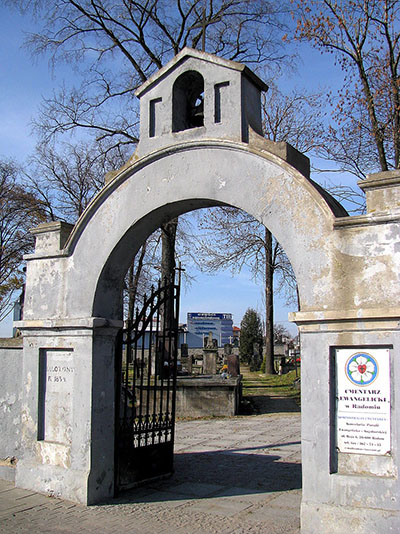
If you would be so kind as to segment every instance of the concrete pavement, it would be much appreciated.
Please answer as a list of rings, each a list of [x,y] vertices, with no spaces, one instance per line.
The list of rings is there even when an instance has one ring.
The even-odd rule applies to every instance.
[[[87,507],[58,499],[15,488],[11,482],[0,481],[0,532],[6,534],[61,533],[148,534],[212,534],[299,534],[299,510],[301,495],[300,434],[300,413],[280,413],[275,414],[194,421],[178,421],[176,435],[175,473],[170,479],[147,485],[104,504]]]

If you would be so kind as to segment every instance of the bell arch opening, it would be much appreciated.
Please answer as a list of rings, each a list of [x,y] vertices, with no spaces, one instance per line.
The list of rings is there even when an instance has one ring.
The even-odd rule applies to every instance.
[[[193,128],[204,126],[204,80],[202,75],[196,71],[187,71],[180,75],[176,80],[173,86],[172,121],[172,131],[177,132]]]

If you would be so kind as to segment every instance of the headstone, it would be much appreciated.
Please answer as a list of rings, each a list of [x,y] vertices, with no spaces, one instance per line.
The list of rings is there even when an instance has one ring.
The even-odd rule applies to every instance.
[[[228,371],[227,369],[228,374],[232,376],[232,377],[236,377],[240,375],[240,367],[239,356],[235,354],[229,354],[227,357],[227,361]]]
[[[216,373],[216,368],[217,356],[216,352],[206,352],[204,353],[203,362],[203,374],[210,375],[215,375]]]
[[[218,344],[216,339],[213,339],[213,335],[211,331],[210,331],[208,335],[204,340],[203,345],[204,343],[204,349],[216,349],[218,348]]]
[[[182,342],[181,347],[181,357],[182,365],[184,365],[186,369],[186,371],[190,374],[192,374],[192,357],[193,356],[189,355],[188,348],[188,344]]]
[[[187,370],[189,374],[192,374],[193,368],[193,359],[192,355],[188,355],[187,360],[186,366],[186,370]]]
[[[250,371],[256,371],[261,368],[260,367],[262,362],[262,357],[261,348],[259,343],[254,343],[253,346],[253,355],[252,360],[250,364]]]
[[[211,331],[210,331],[207,338],[204,339],[203,358],[203,374],[209,374],[216,375],[217,360],[218,350],[217,340],[213,339],[213,335]]]
[[[232,344],[228,343],[224,344],[224,356],[228,356],[228,355],[232,354]]]

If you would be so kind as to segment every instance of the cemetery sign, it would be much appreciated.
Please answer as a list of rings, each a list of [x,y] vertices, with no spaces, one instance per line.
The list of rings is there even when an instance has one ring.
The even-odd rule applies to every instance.
[[[390,454],[390,406],[390,354],[389,349],[383,348],[359,349],[353,348],[336,349],[336,375],[337,379],[336,402],[336,430],[337,448],[339,452],[375,455],[385,455]]]

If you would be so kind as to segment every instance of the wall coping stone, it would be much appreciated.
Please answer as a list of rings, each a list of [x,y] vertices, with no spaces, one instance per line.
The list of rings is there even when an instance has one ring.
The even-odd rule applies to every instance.
[[[4,348],[21,349],[23,348],[23,342],[22,337],[9,337],[7,338],[0,338],[0,348],[2,349]]]
[[[395,170],[391,171],[384,171],[377,173],[369,174],[366,179],[358,181],[357,184],[363,191],[369,188],[377,188],[386,187],[392,185],[400,185],[400,170]]]
[[[352,321],[356,320],[359,321],[394,320],[400,321],[400,307],[395,307],[391,308],[364,308],[345,310],[326,310],[289,312],[289,320],[298,324],[313,323]]]
[[[380,224],[396,223],[400,222],[400,214],[388,215],[379,215],[368,214],[364,215],[355,215],[348,217],[340,217],[335,220],[333,224],[334,229],[343,229],[353,227],[370,226]]]
[[[209,388],[225,386],[233,387],[238,386],[241,382],[241,376],[228,378],[223,378],[218,375],[203,375],[201,376],[178,376],[176,381],[177,387],[211,387]]]
[[[22,330],[37,329],[52,329],[56,328],[65,329],[84,329],[107,328],[114,328],[118,329],[123,327],[123,320],[115,320],[99,317],[89,317],[87,318],[50,319],[19,321],[15,321],[13,325]]]

